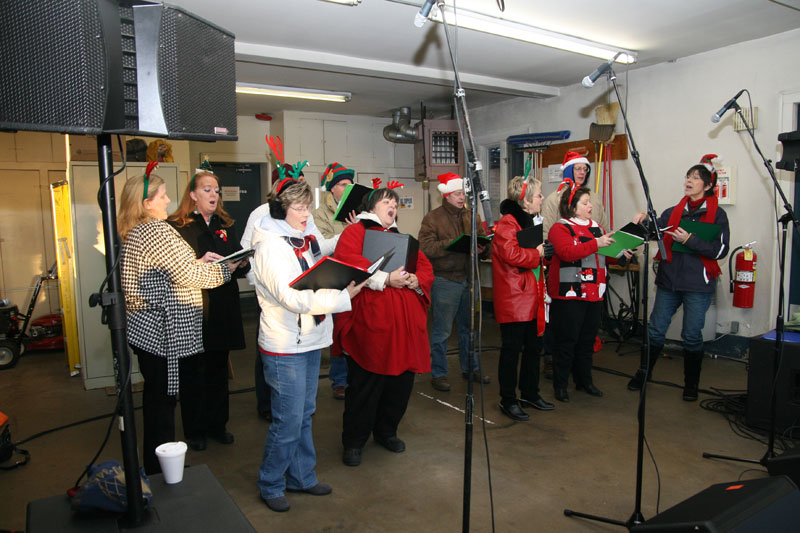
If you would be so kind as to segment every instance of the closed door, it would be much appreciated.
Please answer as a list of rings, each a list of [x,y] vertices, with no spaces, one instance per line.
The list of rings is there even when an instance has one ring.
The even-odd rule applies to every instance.
[[[261,194],[260,163],[212,163],[213,171],[220,179],[220,184],[222,191],[223,207],[235,221],[234,226],[237,240],[241,238],[246,223],[251,212],[263,203]]]

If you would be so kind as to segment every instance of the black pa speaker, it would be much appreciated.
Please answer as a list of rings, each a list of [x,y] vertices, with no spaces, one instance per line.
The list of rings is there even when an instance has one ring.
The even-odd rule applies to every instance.
[[[236,140],[234,35],[181,9],[166,5],[132,0],[2,0],[0,12],[5,28],[0,34],[0,60],[4,80],[0,87],[0,130],[26,130],[84,134],[116,133],[194,140]]]
[[[784,341],[783,356],[776,381],[774,377],[775,341],[761,338],[750,340],[747,396],[746,423],[750,426],[770,430],[770,401],[774,383],[776,394],[776,430],[780,435],[787,429],[800,423],[800,343]]]
[[[704,532],[760,533],[765,532],[776,533],[798,531],[798,513],[800,509],[800,492],[789,478],[780,476],[712,485],[694,496],[670,508],[642,524],[630,528],[631,533]]]

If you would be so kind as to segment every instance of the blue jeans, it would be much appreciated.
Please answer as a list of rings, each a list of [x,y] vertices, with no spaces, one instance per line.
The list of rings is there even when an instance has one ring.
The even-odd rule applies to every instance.
[[[664,346],[666,332],[678,307],[683,306],[683,321],[681,334],[685,351],[694,352],[703,351],[704,346],[702,332],[704,326],[706,313],[710,305],[713,294],[696,292],[674,291],[657,286],[654,306],[650,316],[648,329],[651,345]]]
[[[347,374],[348,370],[346,358],[342,356],[343,357],[331,357],[330,360],[329,379],[331,380],[331,388],[342,387],[347,387]]]
[[[458,325],[458,343],[461,372],[469,372],[469,357],[470,312],[469,291],[467,282],[460,283],[436,276],[433,283],[431,294],[431,305],[433,316],[433,323],[430,335],[431,367],[432,378],[446,377],[448,370],[446,355],[448,340],[452,331],[454,318]],[[477,370],[478,364],[476,355],[472,371]]]
[[[271,389],[272,422],[269,428],[263,452],[263,459],[258,474],[258,486],[263,499],[282,497],[286,488],[302,490],[314,487],[318,483],[315,472],[316,456],[312,436],[312,421],[311,416],[314,412],[318,384],[321,350],[316,350],[299,354],[275,356],[262,354],[265,379]]]

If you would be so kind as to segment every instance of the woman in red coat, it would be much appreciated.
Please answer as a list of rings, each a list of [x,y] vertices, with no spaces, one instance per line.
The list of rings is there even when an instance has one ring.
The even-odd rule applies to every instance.
[[[619,260],[609,259],[597,253],[599,248],[607,246],[615,242],[592,217],[592,207],[589,188],[575,186],[572,180],[566,179],[561,184],[566,187],[559,201],[559,213],[561,217],[550,229],[548,239],[554,247],[554,254],[550,263],[548,278],[548,294],[553,299],[550,310],[550,323],[553,330],[555,342],[554,367],[554,397],[561,402],[569,402],[567,389],[570,369],[574,377],[576,390],[583,390],[592,396],[600,397],[604,394],[592,383],[592,361],[594,341],[600,325],[601,313],[606,286],[606,262],[626,263],[633,253],[627,249]]]
[[[540,410],[552,410],[554,406],[539,396],[539,361],[541,346],[541,336],[544,330],[544,280],[542,271],[543,245],[533,248],[522,248],[517,238],[518,231],[531,227],[535,224],[533,214],[539,213],[543,198],[540,181],[517,176],[508,184],[508,198],[501,203],[500,211],[503,216],[497,224],[492,246],[492,268],[494,309],[496,321],[500,324],[502,342],[498,367],[501,400],[499,406],[502,412],[514,420],[523,421],[530,418],[520,405]],[[519,376],[516,369],[522,353]],[[520,392],[520,399],[516,393],[518,384]]]
[[[344,447],[343,462],[350,467],[361,463],[361,452],[371,433],[377,443],[398,454],[405,450],[405,443],[397,437],[397,428],[406,410],[413,386],[414,374],[430,372],[430,355],[427,328],[427,310],[433,278],[432,266],[423,253],[418,252],[416,273],[407,272],[401,267],[392,272],[378,271],[368,280],[364,289],[352,302],[352,311],[337,314],[334,323],[334,352],[339,347],[347,354],[348,386],[346,390],[342,439]],[[398,195],[392,189],[375,189],[365,199],[364,211],[357,217],[359,222],[347,226],[339,238],[334,257],[352,265],[367,267],[372,263],[361,254],[366,231],[397,231],[396,222]]]

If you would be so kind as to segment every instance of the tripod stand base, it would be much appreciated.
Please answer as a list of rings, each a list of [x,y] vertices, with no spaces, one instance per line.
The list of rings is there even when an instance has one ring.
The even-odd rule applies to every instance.
[[[714,454],[704,452],[702,455],[703,458],[712,459],[719,459],[738,462],[742,462],[752,464],[761,464],[761,462],[756,460],[740,458],[737,457]]]
[[[615,525],[622,527],[629,527],[626,523],[618,520],[602,517],[595,515],[587,514],[575,511],[568,509],[564,509],[564,515],[568,517],[572,517],[583,518],[591,520],[610,524]]]
[[[768,470],[770,476],[779,476],[784,475],[790,478],[796,485],[800,486],[800,451],[796,448],[792,448],[780,455],[776,455],[769,457],[764,457],[761,462]]]

